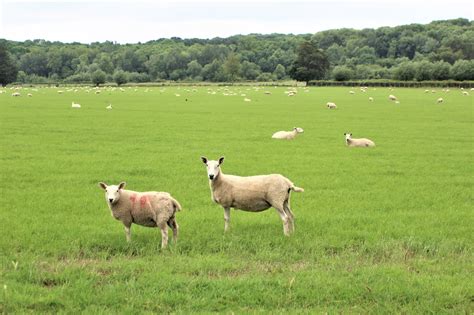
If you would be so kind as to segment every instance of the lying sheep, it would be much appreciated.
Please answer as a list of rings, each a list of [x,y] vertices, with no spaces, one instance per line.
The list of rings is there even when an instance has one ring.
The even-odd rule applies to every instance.
[[[207,171],[211,193],[211,199],[216,203],[220,204],[224,209],[225,231],[229,230],[230,216],[230,208],[238,209],[251,212],[258,212],[266,210],[273,206],[277,210],[283,223],[284,235],[289,236],[294,230],[294,216],[290,208],[290,191],[303,192],[304,189],[297,187],[288,179],[280,174],[276,174],[244,177],[224,174],[220,167],[225,159],[222,156],[218,161],[212,160],[209,161],[206,157],[201,157],[202,161],[207,166]]]
[[[273,139],[283,139],[290,140],[295,138],[298,133],[303,133],[304,131],[303,129],[298,127],[293,127],[295,128],[291,131],[281,131],[275,132],[272,136]]]
[[[326,104],[328,109],[336,109],[337,107],[335,103],[331,102],[327,102],[327,104]]]
[[[346,142],[346,145],[350,147],[375,147],[375,143],[374,142],[370,140],[365,138],[353,139],[352,137],[352,133],[344,133]]]
[[[443,103],[444,99],[443,101],[443,98],[438,98],[437,101],[438,105],[439,103]]]
[[[22,95],[18,92],[15,92],[11,94],[13,97],[18,97]]]
[[[351,91],[348,92],[352,95],[356,93],[355,92],[351,90]]]
[[[251,102],[251,99],[247,98],[244,98],[244,101],[247,102]]]
[[[105,108],[108,110],[112,110],[112,104],[108,103],[110,104]]]
[[[30,93],[27,94],[28,97],[31,97],[34,96]]]
[[[469,96],[469,92],[465,91],[464,91],[461,93],[465,96]]]
[[[369,101],[372,102],[374,101],[373,97],[369,97]]]
[[[392,95],[389,95],[388,99],[389,97],[389,100],[393,101],[397,101],[398,100],[396,96]]]
[[[110,185],[110,186],[100,181],[99,185],[105,192],[106,201],[111,211],[112,216],[123,223],[125,227],[126,237],[127,242],[131,242],[131,237],[130,228],[133,223],[148,227],[158,227],[161,229],[162,239],[161,247],[164,248],[168,245],[168,231],[167,224],[173,231],[173,242],[177,243],[179,225],[178,227],[175,217],[176,212],[182,210],[181,206],[169,193],[152,191],[148,192],[137,192],[124,189],[126,183],[122,182],[118,185]]]
[[[72,106],[70,107],[75,108],[81,108],[81,105],[77,103],[72,102]]]

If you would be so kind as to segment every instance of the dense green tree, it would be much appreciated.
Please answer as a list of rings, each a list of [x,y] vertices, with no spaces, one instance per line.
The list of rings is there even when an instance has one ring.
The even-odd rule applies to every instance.
[[[346,81],[352,79],[354,75],[354,72],[349,67],[345,66],[337,66],[333,69],[332,74],[334,80],[339,81]]]
[[[474,60],[457,60],[451,68],[451,77],[452,77],[456,80],[461,80],[459,81],[468,80],[474,80]]]
[[[106,82],[106,73],[103,71],[102,70],[98,69],[91,74],[91,79],[93,84],[94,84],[97,86]]]
[[[200,77],[202,72],[203,67],[202,66],[197,60],[193,60],[187,64],[187,75],[192,78]]]
[[[316,80],[324,78],[325,75],[329,68],[329,61],[327,56],[322,50],[318,48],[314,42],[309,41],[305,41],[298,46],[297,53],[297,58],[290,70],[289,73],[292,78],[297,80],[307,82],[311,80]]]
[[[119,86],[128,82],[128,78],[126,72],[122,70],[118,70],[114,72],[113,78],[114,82]]]
[[[420,81],[431,80],[433,76],[433,64],[427,61],[420,61],[422,62],[418,62],[414,65],[415,67],[415,74],[414,78],[418,81]]]
[[[247,61],[243,61],[241,68],[241,75],[244,79],[251,80],[255,80],[261,73],[261,71],[260,66],[252,62]]]
[[[449,79],[450,75],[450,64],[446,62],[440,61],[433,64],[433,68],[432,77],[433,80],[445,80]]]
[[[280,80],[286,77],[286,72],[285,68],[282,64],[278,64],[275,69],[273,73],[273,74],[276,78],[276,79]]]
[[[394,73],[394,78],[398,80],[406,81],[413,80],[415,75],[416,71],[414,64],[412,62],[406,61],[398,66],[395,70]]]
[[[0,43],[0,85],[4,86],[15,81],[18,73],[18,69],[15,62],[9,53],[5,44]]]
[[[236,54],[232,53],[230,54],[229,54],[223,65],[224,72],[231,81],[235,81],[237,79],[240,69],[240,62],[239,58]]]

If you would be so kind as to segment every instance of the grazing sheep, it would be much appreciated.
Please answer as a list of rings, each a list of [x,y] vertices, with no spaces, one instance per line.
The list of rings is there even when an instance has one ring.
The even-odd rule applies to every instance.
[[[265,91],[264,94],[269,95],[273,94],[269,91]]]
[[[106,108],[107,110],[111,110],[112,108],[112,104],[109,104]]]
[[[348,92],[352,95],[353,94],[355,94],[355,92],[351,90],[351,91]]]
[[[57,93],[59,94],[63,94],[63,91],[62,90],[58,90]]]
[[[31,97],[34,96],[30,93],[27,94],[28,97]]]
[[[388,99],[389,97],[389,100],[393,101],[397,101],[398,100],[396,96],[392,95],[389,95]]]
[[[247,98],[244,98],[244,101],[247,102],[251,102],[251,99]]]
[[[373,97],[369,97],[369,101],[372,102],[374,101]]]
[[[177,242],[179,228],[175,218],[175,212],[182,210],[181,206],[169,193],[152,191],[148,192],[137,192],[124,189],[126,183],[122,182],[118,185],[110,185],[110,186],[100,181],[99,185],[105,192],[106,201],[111,211],[112,216],[123,223],[125,227],[126,237],[127,242],[131,242],[131,237],[130,228],[133,223],[148,227],[158,227],[161,229],[162,239],[161,247],[164,248],[168,245],[168,231],[167,224],[173,231],[173,242]]]
[[[11,94],[12,96],[17,97],[21,96],[22,95],[18,92],[15,92]]]
[[[275,132],[272,136],[273,139],[285,139],[290,140],[295,138],[298,133],[303,133],[304,131],[303,129],[298,127],[294,127],[292,131],[281,131]]]
[[[465,91],[464,91],[461,93],[465,96],[469,96],[469,92]]]
[[[220,204],[224,209],[225,231],[229,230],[230,216],[230,208],[238,209],[251,212],[258,212],[266,210],[273,206],[277,210],[283,223],[284,235],[289,236],[294,230],[294,216],[290,208],[290,191],[303,192],[304,189],[297,187],[288,179],[280,174],[276,174],[244,177],[224,174],[220,168],[225,157],[221,157],[218,161],[213,160],[209,161],[206,157],[201,157],[202,161],[206,165],[211,193],[211,199],[216,203]]]
[[[336,109],[337,107],[335,103],[331,102],[327,102],[327,104],[326,104],[328,109]]]
[[[439,103],[443,103],[444,99],[443,101],[443,98],[438,98],[437,101],[438,105]]]
[[[346,142],[346,145],[350,147],[375,147],[375,143],[374,142],[370,140],[365,138],[353,139],[352,137],[352,133],[344,133]]]
[[[429,93],[431,91],[427,89],[423,91],[425,92],[423,93]]]
[[[81,105],[77,103],[72,102],[72,108],[81,108]]]

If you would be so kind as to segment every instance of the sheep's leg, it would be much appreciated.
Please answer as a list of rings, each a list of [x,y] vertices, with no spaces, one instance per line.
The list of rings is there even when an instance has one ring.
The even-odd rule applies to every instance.
[[[294,215],[289,206],[289,202],[287,201],[285,201],[283,205],[285,212],[289,218],[291,231],[289,232],[294,232]]]
[[[230,208],[224,208],[224,212],[225,228],[225,232],[227,232],[229,228],[230,220]]]
[[[283,223],[283,227],[285,237],[290,235],[289,228],[289,218],[285,212],[282,208],[275,207],[275,208],[279,214]]]
[[[173,217],[169,219],[167,223],[169,227],[173,230],[173,243],[176,244],[177,242],[178,237],[179,227],[177,223],[175,218]]]
[[[126,240],[128,243],[131,242],[131,229],[130,231],[131,225],[125,225]]]
[[[159,226],[161,230],[162,239],[161,248],[163,249],[167,247],[168,243],[168,228],[166,224],[167,223],[162,223],[164,224],[160,224]]]

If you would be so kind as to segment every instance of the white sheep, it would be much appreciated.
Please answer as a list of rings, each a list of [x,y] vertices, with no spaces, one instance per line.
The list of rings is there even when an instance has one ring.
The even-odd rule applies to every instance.
[[[221,157],[218,161],[212,160],[209,161],[206,157],[201,157],[202,161],[207,166],[207,172],[211,194],[211,199],[216,203],[220,204],[224,209],[225,231],[229,230],[230,216],[230,209],[232,208],[252,212],[259,212],[274,207],[278,212],[283,223],[284,235],[289,236],[294,230],[294,215],[290,208],[290,191],[303,192],[303,188],[296,187],[290,180],[279,174],[264,175],[244,177],[232,175],[226,175],[222,172],[221,167],[225,157]]]
[[[335,103],[331,102],[327,102],[327,104],[326,104],[328,109],[337,109],[337,107]]]
[[[355,92],[351,90],[348,92],[352,95],[356,93]]]
[[[27,94],[28,97],[31,97],[34,96],[30,93]]]
[[[70,107],[75,108],[81,108],[81,105],[77,103],[72,102],[72,106]]]
[[[18,92],[15,92],[11,94],[12,96],[17,97],[21,96],[22,95]]]
[[[465,91],[464,91],[461,93],[465,96],[469,96],[469,92]]]
[[[438,98],[437,101],[438,105],[439,103],[443,103],[444,99],[443,101],[443,98]]]
[[[112,104],[110,104],[105,108],[108,110],[112,110]]]
[[[269,91],[265,91],[264,94],[269,95],[273,94]]]
[[[365,138],[361,138],[357,139],[352,138],[352,133],[344,133],[346,142],[346,145],[350,147],[375,147],[375,143],[371,140]]]
[[[372,102],[374,101],[373,97],[369,97],[369,101]]]
[[[283,139],[290,140],[295,138],[298,133],[303,133],[304,131],[303,129],[298,127],[294,127],[292,131],[281,131],[275,132],[272,136],[273,139]]]
[[[247,98],[244,98],[244,101],[247,102],[251,102],[251,99]]]
[[[389,95],[388,99],[389,97],[389,100],[393,101],[397,101],[398,100],[396,96],[392,95]]]
[[[173,242],[177,243],[179,225],[178,227],[175,217],[176,212],[182,210],[181,206],[169,193],[152,191],[148,192],[138,192],[124,189],[126,183],[122,182],[118,185],[110,185],[110,186],[100,181],[99,185],[105,192],[106,203],[111,211],[111,215],[116,219],[122,222],[125,228],[127,242],[131,242],[131,237],[130,228],[133,223],[148,227],[158,227],[161,229],[162,239],[161,247],[164,248],[168,245],[168,229],[167,224],[173,231]]]

